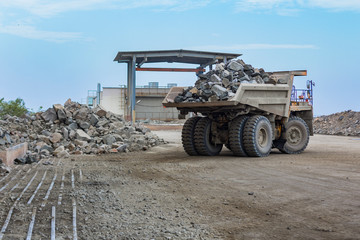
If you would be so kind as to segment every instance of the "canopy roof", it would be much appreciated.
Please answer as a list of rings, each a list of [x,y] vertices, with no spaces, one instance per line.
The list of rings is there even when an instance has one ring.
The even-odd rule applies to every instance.
[[[181,49],[179,50],[172,50],[150,51],[136,51],[118,52],[118,53],[114,60],[120,63],[123,62],[131,62],[135,57],[135,63],[139,66],[145,63],[155,63],[166,62],[171,63],[175,62],[177,63],[198,64],[202,67],[212,64],[217,61],[221,62],[225,61],[225,62],[238,57],[242,54],[229,53],[211,52],[200,51],[186,50]]]

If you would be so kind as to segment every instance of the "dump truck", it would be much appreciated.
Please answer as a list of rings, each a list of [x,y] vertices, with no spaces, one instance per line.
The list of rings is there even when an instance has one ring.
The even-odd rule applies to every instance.
[[[273,147],[286,154],[298,154],[304,151],[309,141],[309,136],[313,136],[313,128],[312,85],[306,90],[302,90],[303,94],[297,96],[297,91],[293,86],[294,76],[307,76],[307,70],[299,71],[281,71],[268,73],[282,80],[283,84],[261,84],[241,83],[234,96],[225,101],[203,102],[174,102],[175,97],[184,92],[184,87],[172,87],[162,103],[166,108],[173,107],[178,109],[183,116],[191,112],[193,116],[187,119],[183,126],[182,133],[182,145],[187,154],[192,156],[201,155],[210,156],[219,155],[224,145],[236,156],[247,157],[264,157],[269,155]]]

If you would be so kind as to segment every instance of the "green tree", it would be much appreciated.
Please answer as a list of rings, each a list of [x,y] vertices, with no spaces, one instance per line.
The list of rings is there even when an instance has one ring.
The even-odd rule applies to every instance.
[[[14,100],[8,101],[9,102],[4,101],[4,98],[1,98],[0,101],[0,118],[8,114],[12,116],[22,116],[28,112],[27,108],[25,107],[25,103],[22,98],[18,98]]]

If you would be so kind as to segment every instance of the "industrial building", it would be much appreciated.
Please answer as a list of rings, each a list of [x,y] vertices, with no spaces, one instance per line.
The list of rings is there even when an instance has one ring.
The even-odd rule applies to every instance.
[[[171,88],[178,85],[174,83],[170,83],[165,86],[159,86],[158,82],[149,82],[149,85],[136,87],[136,102],[135,106],[136,114],[136,120],[147,120],[145,119],[168,121],[178,119],[179,112],[174,108],[167,108],[163,107],[162,102],[164,98]],[[108,111],[125,116],[130,121],[130,117],[127,102],[129,97],[127,95],[128,91],[126,86],[112,87],[102,87],[98,84],[97,90],[88,90],[87,102],[88,106],[93,107],[100,105]]]

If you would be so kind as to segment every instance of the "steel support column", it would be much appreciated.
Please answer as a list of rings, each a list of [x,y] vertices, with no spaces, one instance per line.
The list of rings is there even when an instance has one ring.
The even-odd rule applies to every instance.
[[[129,117],[127,116],[131,116],[131,97],[131,91],[132,79],[132,75],[131,66],[132,62],[128,61],[127,64],[127,83],[126,100],[126,116],[127,120],[132,120],[127,118]]]
[[[131,67],[132,78],[131,93],[130,97],[131,99],[131,119],[133,125],[135,122],[136,116],[135,112],[136,96],[136,56],[133,56]]]

